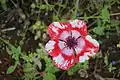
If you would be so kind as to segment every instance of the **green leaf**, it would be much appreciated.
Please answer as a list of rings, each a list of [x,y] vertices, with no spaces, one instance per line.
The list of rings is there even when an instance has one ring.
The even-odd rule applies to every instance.
[[[41,6],[40,4],[40,9],[46,9],[47,7],[47,5],[42,4]]]
[[[58,15],[57,15],[53,13],[53,20],[55,21],[59,21],[59,19]]]
[[[110,21],[111,25],[112,26],[116,26],[120,25],[120,21],[118,20],[112,20]]]
[[[21,52],[21,47],[19,45],[16,49],[13,45],[13,47],[11,47],[12,54],[12,58],[13,58],[18,61],[19,60],[19,56]]]
[[[22,53],[21,52],[21,48],[22,47],[18,46],[16,52],[18,54]]]
[[[39,39],[41,36],[41,31],[37,31],[35,36],[35,40]]]
[[[45,75],[43,80],[56,80],[56,78],[54,74],[50,73],[46,73],[46,75]]]
[[[106,54],[104,58],[104,62],[107,66],[108,64],[108,56]]]
[[[97,22],[97,26],[100,27],[102,26],[102,23],[100,19],[98,19]]]
[[[108,71],[109,69],[109,72],[111,72],[117,68],[115,67],[113,67],[111,62],[109,65]]]
[[[93,59],[97,58],[101,58],[102,57],[102,53],[100,52],[98,52],[94,57],[93,55]]]
[[[102,21],[107,21],[107,23],[110,19],[110,14],[107,6],[102,9],[101,18],[104,20]]]
[[[68,75],[72,75],[77,71],[79,70],[79,63],[78,63],[72,67],[67,71]]]
[[[7,3],[6,5],[7,1],[8,0],[0,0],[0,3],[3,9],[6,10],[7,10]]]
[[[70,75],[70,76],[74,74],[74,72],[70,70],[67,71],[68,75]]]
[[[10,73],[14,72],[15,68],[16,70],[16,65],[12,66],[10,66],[7,71],[7,74],[12,74]]]
[[[40,59],[36,58],[38,59],[34,58],[33,59],[34,63],[38,66],[41,71],[42,65],[40,61]]]
[[[13,54],[16,53],[16,47],[12,45],[9,45],[11,50]]]
[[[86,13],[84,13],[84,19],[87,23],[88,21],[88,19]]]
[[[80,68],[83,69],[88,69],[88,61],[87,59],[84,63],[80,63]]]
[[[95,27],[93,30],[93,32],[99,35],[104,35],[104,29],[106,28],[102,27]]]
[[[26,72],[30,72],[34,70],[34,68],[32,64],[28,62],[24,65],[24,67],[23,71]]]

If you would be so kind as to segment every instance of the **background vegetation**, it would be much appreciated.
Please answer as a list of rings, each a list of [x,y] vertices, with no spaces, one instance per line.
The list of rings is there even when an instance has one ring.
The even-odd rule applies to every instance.
[[[120,79],[120,0],[0,0],[0,80],[5,80],[3,79],[10,80],[108,80],[112,79],[113,80]],[[47,32],[47,28],[49,24],[55,21],[65,21],[70,20],[73,19],[81,19],[85,21],[87,23],[89,32],[90,35],[99,41],[100,45],[100,49],[96,56],[95,56],[88,61],[84,63],[78,63],[68,70],[67,71],[63,71],[59,69],[55,66],[53,64],[50,56],[48,56],[48,55],[44,49],[44,45],[46,44],[49,39]]]

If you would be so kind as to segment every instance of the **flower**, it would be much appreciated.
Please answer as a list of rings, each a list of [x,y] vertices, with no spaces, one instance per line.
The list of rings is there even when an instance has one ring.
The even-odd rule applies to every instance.
[[[94,56],[99,49],[99,43],[89,35],[87,35],[87,27],[84,21],[80,20],[71,20],[67,22],[54,22],[49,25],[48,29],[48,33],[51,38],[51,40],[49,40],[45,47],[46,50],[50,56],[52,56],[53,61],[55,65],[59,68],[63,70],[66,70],[73,66],[76,62],[85,62],[86,59],[87,61],[90,57]]]
[[[113,64],[111,65],[116,65],[117,62],[113,60],[111,63]]]

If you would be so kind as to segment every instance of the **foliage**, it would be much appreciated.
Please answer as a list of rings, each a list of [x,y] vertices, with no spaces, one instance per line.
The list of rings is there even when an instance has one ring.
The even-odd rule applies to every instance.
[[[0,3],[3,9],[6,10],[7,10],[7,4],[5,3],[9,0],[0,0]]]
[[[9,47],[7,48],[7,52],[8,52],[8,54],[10,54],[12,56],[12,59],[14,59],[15,62],[16,63],[8,68],[8,70],[7,70],[7,74],[11,74],[12,72],[14,72],[15,69],[15,70],[18,64],[19,64],[20,53],[21,54],[21,47],[19,46],[17,48],[5,40],[4,39],[0,38],[2,41],[5,42]],[[10,48],[8,49],[8,48]]]
[[[118,53],[113,50],[114,49],[116,49],[116,51],[120,49],[120,41],[116,41],[120,35],[120,20],[116,18],[116,10],[114,11],[112,7],[115,5],[117,6],[120,2],[119,0],[57,0],[53,1],[47,0],[33,0],[28,6],[24,8],[20,6],[17,8],[19,8],[23,11],[25,16],[24,20],[31,22],[28,28],[29,29],[23,28],[23,33],[21,34],[25,34],[22,38],[21,40],[23,44],[22,45],[18,44],[13,44],[6,40],[0,37],[0,48],[2,47],[1,45],[6,44],[6,50],[7,52],[11,57],[13,61],[8,68],[6,72],[7,74],[11,74],[15,72],[19,66],[22,66],[24,74],[19,77],[25,80],[57,80],[56,73],[58,72],[62,72],[62,74],[58,76],[61,77],[64,72],[59,69],[54,65],[52,60],[51,57],[49,57],[44,48],[44,44],[45,44],[47,40],[43,38],[43,33],[47,33],[47,26],[51,23],[57,21],[65,21],[73,19],[82,19],[88,23],[89,34],[93,35],[99,42],[101,47],[100,51],[92,58],[90,60],[93,64],[92,69],[93,67],[94,71],[93,73],[101,71],[102,73],[103,69],[104,69],[111,73],[112,73],[116,70],[119,70],[120,68],[113,65],[109,59],[113,51],[114,52],[116,53],[114,55]],[[87,71],[91,70],[90,68],[89,61],[85,61],[84,63],[78,63],[68,70],[67,70],[65,75],[73,76],[77,76],[75,74],[81,75],[82,70],[83,71],[87,74]],[[23,46],[25,40],[30,39],[25,36],[28,36],[26,32],[32,32],[30,33],[34,34],[29,36],[33,36],[35,41],[38,41],[39,45],[36,49],[36,51],[24,51]],[[8,7],[10,10],[15,7],[16,10],[16,8],[11,1],[15,1],[16,0],[11,0],[10,3],[14,6],[10,7],[9,6],[9,0],[0,0],[1,8],[1,9],[9,12]],[[115,42],[113,40],[113,43],[109,42],[110,40],[111,35],[117,35]],[[19,23],[19,24],[23,26],[24,21],[23,22]],[[115,65],[118,65],[119,61],[117,60]],[[107,39],[108,43],[104,44]],[[105,45],[106,50],[103,50],[103,49]],[[5,22],[8,20],[9,22],[9,17]],[[20,4],[22,5],[22,1]],[[91,72],[89,75],[91,76]],[[20,0],[23,1],[25,0]],[[17,2],[16,5],[18,4]],[[109,45],[111,46],[106,46]],[[112,45],[112,49],[111,48]]]

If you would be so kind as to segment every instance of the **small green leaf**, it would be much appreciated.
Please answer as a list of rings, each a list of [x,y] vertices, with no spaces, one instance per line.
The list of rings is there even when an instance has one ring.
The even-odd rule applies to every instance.
[[[13,71],[14,73],[14,71],[16,68],[15,64],[14,66],[10,66],[7,71],[7,74],[11,74]]]
[[[41,69],[42,65],[39,59],[33,58],[34,63],[38,66],[41,71]]]
[[[88,19],[86,13],[84,13],[84,19],[87,23],[88,21]]]
[[[34,70],[34,68],[32,64],[28,62],[24,65],[24,67],[23,71],[26,72],[30,72]]]
[[[109,7],[105,7],[102,9],[101,18],[104,20],[102,21],[107,21],[108,22],[110,18],[110,14],[108,8]]]
[[[42,4],[41,6],[40,4],[40,9],[46,9],[48,7],[46,5]]]
[[[37,31],[35,36],[35,40],[39,39],[41,36],[41,31]]]
[[[98,19],[97,22],[97,26],[100,27],[102,26],[102,23],[100,19]]]
[[[10,45],[11,52],[14,54],[15,52],[16,54],[16,47],[12,45]]]
[[[110,22],[112,27],[113,26],[118,26],[120,23],[120,21],[118,20],[112,20]]]
[[[98,52],[94,57],[93,55],[93,59],[97,58],[101,58],[102,57],[102,53],[100,52]]]
[[[107,54],[104,58],[104,62],[107,66],[108,64],[108,58]]]
[[[42,25],[41,24],[41,21],[36,21],[35,25],[38,26]]]
[[[108,71],[109,69],[109,72],[111,72],[117,68],[115,67],[113,67],[111,62],[109,65]]]
[[[77,71],[79,70],[79,63],[78,63],[72,67],[67,71],[68,75],[72,75]]]
[[[17,62],[19,60],[19,56],[21,52],[21,47],[19,45],[17,48],[13,47],[11,48],[12,50],[11,49],[12,53],[12,58],[14,58]]]
[[[35,3],[32,3],[31,5],[31,9],[32,7],[33,9],[36,7]]]
[[[46,73],[46,75],[45,75],[43,80],[56,80],[56,78],[54,74],[50,73]]]
[[[16,52],[17,50],[16,54],[20,54],[21,52],[21,48],[22,47],[18,46]]]
[[[69,76],[70,74],[70,76],[74,74],[75,73],[70,70],[68,70],[67,72]]]
[[[88,60],[84,61],[86,62],[80,63],[80,68],[83,69],[88,69]]]
[[[93,30],[93,32],[99,35],[104,35],[104,29],[106,28],[102,27],[95,27]]]
[[[8,9],[6,2],[7,4],[7,0],[0,0],[0,3],[3,9],[6,10],[7,10],[7,7]]]

